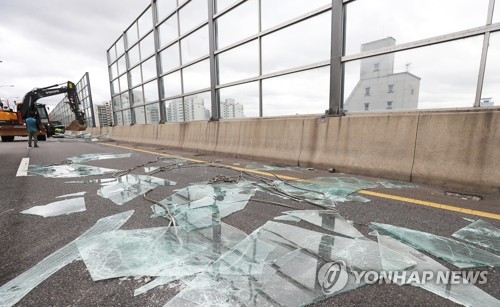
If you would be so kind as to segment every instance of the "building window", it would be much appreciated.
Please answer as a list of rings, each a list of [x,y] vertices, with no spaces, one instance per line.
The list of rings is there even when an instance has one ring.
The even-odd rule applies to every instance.
[[[411,95],[414,95],[414,89],[411,89],[410,91]]]
[[[386,108],[387,110],[391,110],[393,107],[392,108],[393,102],[394,101],[387,101],[387,105]]]
[[[388,93],[393,93],[394,91],[394,84],[389,84],[388,87]]]
[[[379,70],[380,63],[374,63],[373,66],[373,72],[378,72]]]
[[[365,90],[365,96],[370,96],[370,87],[366,87]]]
[[[369,111],[369,103],[365,103],[364,106],[364,111]]]

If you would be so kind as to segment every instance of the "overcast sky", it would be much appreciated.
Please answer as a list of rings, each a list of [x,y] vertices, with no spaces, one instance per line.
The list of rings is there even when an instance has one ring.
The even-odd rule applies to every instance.
[[[27,92],[36,87],[43,87],[69,81],[78,82],[85,72],[89,72],[94,104],[99,104],[110,99],[109,81],[107,67],[106,51],[111,45],[151,1],[147,0],[86,0],[82,1],[72,0],[0,0],[0,62],[0,97],[4,98],[15,97],[8,100],[20,100]],[[43,103],[54,106],[62,99],[62,95],[43,98]],[[7,88],[3,85],[15,85]]]

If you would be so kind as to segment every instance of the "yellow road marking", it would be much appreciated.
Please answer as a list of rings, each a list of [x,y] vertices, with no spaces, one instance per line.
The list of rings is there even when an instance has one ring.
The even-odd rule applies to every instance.
[[[490,218],[493,219],[500,220],[500,215],[492,213],[474,210],[442,204],[403,197],[382,193],[365,190],[359,190],[358,193],[387,199],[395,200],[408,203],[430,207],[471,215]],[[136,151],[146,153],[168,157],[177,157],[172,155],[139,149],[123,146],[104,143],[99,143],[103,145]],[[235,170],[262,175],[270,177],[274,177],[274,174],[262,171],[248,169],[227,165],[224,166]],[[287,180],[301,182],[312,182],[308,180],[300,178],[282,175],[278,175],[278,177]],[[193,162],[204,163],[209,163],[206,161],[193,159],[183,157],[181,158]]]

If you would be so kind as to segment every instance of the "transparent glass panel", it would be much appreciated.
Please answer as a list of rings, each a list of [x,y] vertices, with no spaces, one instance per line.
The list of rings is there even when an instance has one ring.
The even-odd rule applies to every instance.
[[[158,27],[159,32],[160,46],[161,47],[163,47],[175,40],[179,37],[178,30],[178,28],[177,15],[175,14],[169,18]]]
[[[130,71],[131,87],[135,86],[141,83],[142,81],[141,73],[141,69],[140,65]]]
[[[142,73],[144,83],[145,82],[151,79],[156,78],[157,74],[156,67],[156,59],[154,56],[152,57],[141,64],[142,68]]]
[[[126,72],[126,58],[127,57],[123,56],[117,61],[118,71],[118,72],[120,75]]]
[[[136,65],[136,64],[140,62],[140,59],[139,46],[137,45],[128,51],[129,64],[131,68],[132,67]]]
[[[117,56],[116,58],[116,49],[115,45],[113,45],[108,52],[108,56],[109,56],[110,63],[116,60]]]
[[[493,225],[481,220],[478,220],[474,222],[452,234],[453,237],[475,244],[492,249],[500,253],[500,229],[493,226]]]
[[[154,36],[153,33],[150,33],[149,35],[142,40],[141,40],[140,44],[141,54],[141,59],[144,60],[155,52]]]
[[[131,112],[130,109],[129,109],[122,111],[123,117],[123,125],[130,125],[132,122],[131,116]]]
[[[238,1],[234,0],[216,0],[216,13],[220,12],[224,10],[228,7]]]
[[[328,12],[286,28],[266,36],[262,40],[262,49],[263,71],[264,74],[328,60],[330,59],[331,21],[331,13]]]
[[[219,84],[229,83],[235,81],[241,80],[252,77],[255,77],[259,75],[259,45],[257,39],[246,44],[217,55],[217,57],[219,68]]]
[[[500,10],[498,6],[498,4],[496,4],[495,7],[494,11],[493,18],[492,22],[495,23],[500,22]]]
[[[345,68],[345,86],[344,90],[345,108],[348,112],[384,111],[392,109],[405,110],[443,108],[472,107],[474,103],[475,97],[483,37],[479,36],[471,38],[390,54],[384,55],[346,63]],[[387,38],[381,41],[374,42],[374,44],[394,44],[393,38]]]
[[[42,176],[48,178],[71,178],[87,176],[92,176],[108,174],[117,172],[118,170],[87,165],[74,163],[70,163],[72,164],[67,164],[47,166],[35,165],[30,165],[28,169],[28,175],[37,175]]]
[[[146,103],[150,102],[154,102],[159,100],[158,89],[158,85],[157,80],[154,80],[144,85],[144,91],[145,101]]]
[[[297,211],[290,211],[282,212],[287,215],[295,217],[333,232],[353,239],[365,237],[357,229],[348,222],[338,213],[331,210],[299,210]]]
[[[485,107],[492,106],[496,106],[500,105],[500,32],[495,32],[490,34],[490,38],[485,74],[483,88],[481,96],[481,106]],[[500,11],[500,3],[496,1],[496,11]]]
[[[40,206],[35,206],[29,209],[19,212],[25,214],[36,215],[44,217],[52,217],[62,215],[67,215],[72,213],[81,212],[85,211],[86,209],[84,197],[78,197],[76,198],[68,199],[50,203],[46,205]]]
[[[149,124],[158,124],[160,121],[160,114],[159,103],[155,103],[155,104],[146,105],[146,122]]]
[[[188,63],[201,57],[208,55],[209,51],[208,25],[203,27],[186,37],[181,40],[182,62],[184,64]]]
[[[158,20],[160,21],[165,18],[176,9],[177,5],[177,0],[160,0],[156,2],[157,6]]]
[[[141,106],[133,109],[135,118],[135,124],[145,124],[146,122],[145,115],[145,111],[143,106]],[[122,178],[121,176],[120,178]],[[100,193],[99,195],[101,195]]]
[[[257,33],[259,29],[258,22],[259,22],[258,9],[258,0],[249,0],[231,11],[225,14],[216,20],[218,33],[217,37],[218,39],[218,43],[217,48],[220,49]]]
[[[133,106],[144,104],[144,98],[142,88],[142,86],[140,86],[133,89],[132,88]]]
[[[347,12],[348,16],[346,26],[346,54],[360,53],[360,46],[364,43],[389,37],[393,37],[399,44],[436,36],[485,25],[489,0],[479,0],[472,2],[465,0],[445,0],[437,2],[430,0],[415,1],[409,0],[383,0],[379,1],[355,1],[347,4]],[[387,13],[391,13],[391,18],[387,18]],[[442,18],[446,16],[446,21]]]
[[[71,157],[67,159],[73,163],[86,163],[90,161],[97,161],[115,159],[131,158],[131,153],[126,153],[128,154],[84,154],[77,156]]]
[[[179,99],[170,100],[165,102],[165,113],[166,111],[167,122],[180,122],[184,121],[184,106],[183,102],[181,98],[177,98]]]
[[[122,35],[116,43],[116,48],[117,56],[119,57],[124,54],[125,50],[123,38],[123,36]]]
[[[329,108],[329,83],[330,79],[329,75],[330,69],[328,66],[322,68],[305,71],[263,80],[263,116],[276,116],[306,114],[323,114],[325,110]]]
[[[138,37],[137,24],[135,21],[131,26],[126,32],[126,33],[128,48],[138,41],[139,35]]]
[[[112,94],[118,94],[120,92],[119,85],[119,80],[117,79],[111,82],[111,86]]]
[[[114,79],[119,76],[118,75],[117,63],[112,64],[109,68],[109,69],[111,77],[111,79]]]
[[[310,0],[306,1],[300,0],[287,0],[285,10],[282,2],[274,0],[263,0],[261,6],[262,4],[262,29],[265,30],[294,18],[298,17],[306,13],[319,8],[325,5],[331,5],[331,1],[327,0]]]
[[[160,55],[161,60],[162,72],[163,73],[167,72],[180,66],[179,46],[177,42],[171,46],[161,52]]]
[[[121,109],[121,102],[119,94],[118,96],[113,97],[112,100],[113,105],[113,109],[117,110]]]
[[[153,20],[152,11],[151,7],[138,19],[139,37],[143,37],[148,31],[152,29],[153,25]]]
[[[190,96],[184,97],[184,120],[188,121],[209,120],[210,118],[211,98],[210,91]]]
[[[177,71],[165,76],[162,78],[163,88],[163,97],[161,98],[165,98],[182,94],[181,81],[181,76],[180,71]]]
[[[210,87],[210,71],[209,60],[207,59],[202,61],[195,64],[189,66],[183,69],[183,79],[184,93],[188,93],[193,91]]]
[[[123,93],[119,96],[121,97],[122,109],[129,108],[130,106],[130,99],[128,91]]]
[[[259,86],[258,81],[225,88],[219,89],[221,119],[252,117],[259,117]]]
[[[123,125],[123,119],[122,112],[117,112],[115,113],[116,117],[116,125]]]
[[[127,74],[122,75],[119,79],[120,87],[120,91],[122,92],[128,90],[128,87]]]
[[[183,7],[179,12],[180,24],[180,34],[182,35],[195,27],[208,20],[208,2],[205,0],[191,0],[188,4]]]

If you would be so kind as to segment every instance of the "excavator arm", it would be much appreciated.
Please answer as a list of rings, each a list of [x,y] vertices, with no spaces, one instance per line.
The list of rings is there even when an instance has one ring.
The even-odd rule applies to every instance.
[[[36,104],[38,99],[50,96],[61,94],[67,94],[68,98],[67,104],[68,103],[71,110],[74,114],[76,119],[81,126],[85,125],[85,113],[79,109],[80,102],[78,96],[75,84],[69,80],[65,85],[62,86],[58,84],[42,88],[36,88],[29,92],[24,96],[22,104],[19,106],[22,118],[24,121],[31,114],[38,114],[38,110]]]

